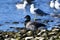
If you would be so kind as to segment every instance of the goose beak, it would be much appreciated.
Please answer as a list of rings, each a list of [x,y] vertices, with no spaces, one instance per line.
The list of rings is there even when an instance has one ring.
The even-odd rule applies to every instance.
[[[26,17],[27,16],[23,17],[26,18]]]

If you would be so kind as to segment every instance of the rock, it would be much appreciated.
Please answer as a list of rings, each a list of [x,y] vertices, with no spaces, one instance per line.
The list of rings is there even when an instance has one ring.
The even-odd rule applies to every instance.
[[[32,36],[33,35],[32,31],[28,31],[27,34],[27,36]]]
[[[25,29],[22,29],[21,28],[20,33],[25,34],[26,32],[26,30]]]

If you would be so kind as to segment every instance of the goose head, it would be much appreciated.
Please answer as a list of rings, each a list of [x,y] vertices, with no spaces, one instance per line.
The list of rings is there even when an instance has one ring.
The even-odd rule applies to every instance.
[[[27,20],[31,20],[30,16],[28,15],[27,14],[24,18]]]
[[[31,19],[29,15],[27,15],[23,18],[27,19],[25,21],[25,26]]]

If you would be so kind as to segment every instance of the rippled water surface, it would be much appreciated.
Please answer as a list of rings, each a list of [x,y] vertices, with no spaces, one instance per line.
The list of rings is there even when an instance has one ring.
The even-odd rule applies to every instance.
[[[24,12],[23,10],[18,10],[15,5],[16,5],[16,3],[21,2],[21,0],[0,0],[0,24],[2,25],[0,26],[0,30],[7,30],[7,29],[11,29],[9,27],[24,27],[24,23],[21,23],[21,22],[24,22],[24,16],[26,16],[27,14],[29,15],[32,16],[32,21],[34,17],[34,15],[31,14],[29,11],[29,7],[27,7],[26,12]],[[52,9],[49,7],[49,3],[51,0],[48,1],[48,0],[35,0],[36,3],[38,4],[35,6],[40,9],[43,10],[46,13],[50,14],[53,13],[53,9]],[[48,26],[47,28],[49,28],[49,29],[52,28],[55,24],[59,24],[57,22],[60,22],[59,20],[60,20],[60,18],[54,18],[48,15],[48,16],[43,16],[43,17],[40,17],[40,16],[36,17],[42,19],[42,22],[43,20],[54,20],[54,22],[50,22],[48,23],[49,25],[47,25]],[[12,22],[19,22],[19,24],[12,24]],[[60,10],[57,10],[57,13],[60,13]],[[5,23],[5,22],[9,22],[9,23]],[[50,27],[50,28],[49,27]]]

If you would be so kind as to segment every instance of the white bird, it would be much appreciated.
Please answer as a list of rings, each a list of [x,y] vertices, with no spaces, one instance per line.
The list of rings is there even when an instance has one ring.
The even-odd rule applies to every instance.
[[[24,1],[24,2],[20,4],[16,4],[17,9],[25,9],[26,5],[27,5],[27,1]]]
[[[60,9],[60,2],[59,4],[58,0],[56,0],[55,3],[55,7],[56,9]]]
[[[17,4],[16,5],[17,9],[25,9],[28,3],[30,6],[30,3],[31,5],[34,0],[23,0],[23,3]]]
[[[55,5],[53,1],[54,0],[50,1],[50,7],[53,8],[54,8]]]
[[[30,9],[30,13],[37,15],[43,16],[44,15],[50,15],[37,8],[35,8],[34,4],[31,4]],[[35,17],[36,17],[36,16],[35,15]]]

